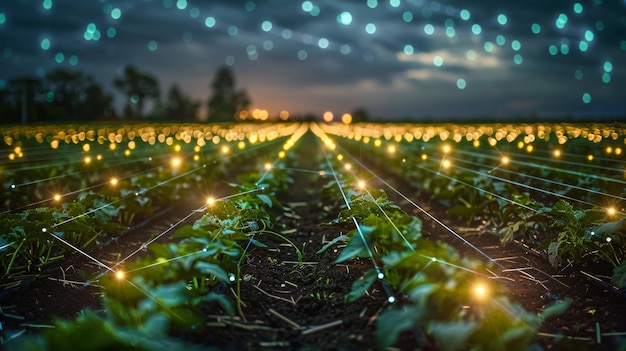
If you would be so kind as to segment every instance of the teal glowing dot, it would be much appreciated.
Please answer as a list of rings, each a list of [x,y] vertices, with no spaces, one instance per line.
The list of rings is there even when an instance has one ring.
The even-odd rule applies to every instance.
[[[306,12],[310,12],[313,8],[314,6],[312,2],[310,1],[304,1],[301,5],[302,10]]]
[[[368,23],[365,28],[365,31],[369,34],[371,35],[375,33],[376,31],[376,25],[372,23]]]
[[[263,45],[264,50],[269,51],[271,51],[273,49],[274,45],[273,41],[269,39],[264,41],[262,47]]]
[[[589,46],[587,42],[585,41],[580,41],[579,44],[579,50],[582,52],[586,52],[588,50]]]
[[[107,36],[110,38],[114,38],[116,36],[117,32],[115,28],[113,27],[109,27],[107,30]]]
[[[445,20],[444,25],[446,28],[449,27],[454,27],[454,23],[455,24],[453,19],[452,19],[449,18]]]
[[[412,13],[408,11],[405,11],[402,16],[404,22],[409,23],[413,20],[414,17]]]
[[[155,40],[151,40],[148,44],[148,50],[152,52],[156,51],[158,48],[158,44]]]
[[[235,36],[238,34],[238,28],[236,26],[232,25],[230,26],[229,26],[227,31],[229,35],[234,37]]]
[[[227,56],[225,59],[225,64],[228,66],[233,66],[235,64],[235,60],[234,56]]]
[[[47,50],[50,49],[51,43],[49,39],[48,38],[43,38],[40,44],[40,46],[43,50]]]
[[[462,90],[466,88],[467,84],[465,80],[461,78],[459,78],[456,83],[458,89]]]
[[[550,45],[548,50],[551,55],[554,56],[558,54],[558,47],[555,45]]]
[[[441,67],[443,64],[443,58],[439,56],[435,56],[433,59],[433,64],[437,67]]]
[[[473,24],[471,28],[473,34],[478,35],[482,32],[482,29],[480,25],[478,24]]]
[[[621,40],[620,43],[620,50],[625,51],[626,51],[626,40]]]
[[[604,74],[603,72],[602,79],[603,83],[607,84],[610,83],[611,79],[611,75],[609,73],[605,72]]]
[[[473,50],[468,50],[466,54],[467,59],[470,60],[475,60],[476,58],[476,52]]]
[[[173,1],[171,0],[163,0],[163,7],[167,9],[171,8],[173,5]]]
[[[583,103],[587,104],[591,102],[591,95],[589,93],[585,93],[582,95],[582,99]]]
[[[53,4],[52,0],[44,0],[42,5],[45,10],[50,10],[52,8]]]
[[[573,7],[575,13],[577,14],[581,14],[583,11],[583,5],[579,3],[575,3]]]
[[[293,32],[289,29],[285,29],[281,32],[281,36],[285,39],[291,39],[293,35]]]
[[[206,16],[205,23],[204,21],[206,27],[211,28],[215,26],[216,24],[216,19],[214,17],[210,16],[208,16],[207,18]]]
[[[344,11],[337,16],[337,20],[339,24],[346,25],[346,26],[351,24],[353,20],[353,18],[350,12]]]
[[[603,65],[603,68],[605,72],[611,72],[613,69],[613,64],[609,61],[605,61]]]
[[[506,42],[506,38],[502,35],[498,35],[496,38],[496,44],[500,46],[503,46]]]
[[[603,31],[605,26],[604,24],[605,23],[601,21],[597,21],[595,25],[596,29],[599,31]]]
[[[497,17],[497,22],[501,25],[505,25],[508,21],[508,20],[507,16],[503,14],[499,14]]]
[[[352,49],[350,45],[348,44],[342,44],[340,47],[340,51],[343,55],[347,55],[351,53],[352,51]]]
[[[580,81],[581,80],[583,79],[584,75],[582,70],[579,69],[575,71],[574,75],[575,79]]]
[[[137,104],[140,100],[140,98],[138,94],[132,94],[130,97],[130,102],[133,104]]]
[[[120,18],[122,13],[121,14],[121,10],[119,8],[116,8],[112,9],[110,14],[112,19],[116,20]]]
[[[263,31],[267,32],[271,31],[272,27],[273,26],[271,22],[266,20],[262,22],[261,27]]]
[[[587,30],[585,33],[584,38],[585,36],[585,40],[590,42],[594,40],[595,39],[595,35],[591,30]]]
[[[86,31],[93,34],[97,29],[96,25],[93,23],[89,23],[86,28]]]
[[[6,14],[1,12],[0,13],[0,25],[4,24],[5,22],[6,24]]]
[[[560,47],[561,52],[563,55],[567,55],[568,54],[570,49],[568,44],[563,43],[565,44],[561,44],[561,49]]]
[[[469,20],[471,16],[471,15],[470,11],[466,9],[462,9],[460,12],[460,18],[465,21]]]
[[[515,51],[519,51],[521,48],[521,42],[517,40],[513,40],[511,43],[511,48]]]
[[[407,43],[404,47],[404,53],[407,55],[412,55],[414,52],[414,47],[412,45],[408,44]]]
[[[78,60],[79,61],[77,56],[75,55],[71,55],[73,56],[70,56],[68,61],[71,66],[76,66],[78,64]]]
[[[176,6],[179,10],[183,10],[187,8],[187,4],[188,5],[186,0],[178,0],[176,4]]]
[[[310,11],[310,15],[313,16],[318,16],[320,13],[320,8],[317,6],[313,6],[312,10]]]
[[[518,53],[519,54],[515,54],[513,59],[514,63],[519,65],[523,63],[523,57],[522,55]]]
[[[432,35],[434,32],[434,26],[431,24],[427,24],[424,26],[424,30],[425,34],[430,35]]]
[[[533,23],[531,26],[531,30],[533,34],[539,34],[541,31],[541,26],[537,23]]]
[[[100,40],[101,38],[101,32],[98,30],[96,30],[93,35],[93,40],[96,41]]]
[[[392,7],[396,8],[400,6],[400,0],[390,0],[389,2],[391,7]]]
[[[54,92],[53,92],[50,91],[45,94],[45,98],[46,102],[50,103],[54,101],[54,96],[55,96]]]
[[[307,59],[308,55],[308,53],[304,50],[300,50],[297,52],[297,56],[299,60],[303,61]]]
[[[182,37],[182,40],[187,43],[191,42],[193,38],[193,37],[192,33],[188,32],[185,32]]]
[[[560,13],[555,22],[556,27],[560,29],[563,29],[567,23],[568,22],[568,18],[566,14]]]
[[[191,9],[189,13],[190,13],[190,17],[194,18],[198,18],[200,15],[200,10],[197,8],[195,7]]]
[[[488,52],[493,52],[495,48],[493,43],[489,41],[486,41],[483,46],[485,51]]]
[[[455,36],[456,32],[454,28],[452,27],[447,27],[445,31],[447,37],[452,38]]]
[[[367,0],[367,6],[372,9],[376,8],[378,5],[378,1],[376,0]]]
[[[62,53],[60,52],[55,55],[55,61],[59,64],[63,63],[65,59],[65,55]]]
[[[325,49],[329,47],[329,40],[325,38],[320,38],[318,41],[318,45],[321,49]]]
[[[254,1],[247,1],[244,6],[244,7],[246,11],[250,12],[254,11],[255,7],[256,6]]]

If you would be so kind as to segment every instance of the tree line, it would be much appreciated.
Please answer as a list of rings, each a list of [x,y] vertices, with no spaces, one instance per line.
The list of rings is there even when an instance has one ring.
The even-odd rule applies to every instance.
[[[80,71],[58,68],[49,72],[42,78],[27,76],[19,77],[9,80],[5,86],[0,89],[0,123],[45,123],[69,121],[129,120],[158,119],[163,120],[194,121],[199,118],[201,102],[193,99],[185,94],[176,84],[171,85],[163,100],[157,77],[132,65],[127,65],[121,74],[113,79],[113,87],[126,98],[122,111],[115,111],[113,94],[108,92],[90,75]],[[217,69],[214,79],[211,85],[212,93],[207,102],[207,116],[209,122],[222,122],[235,121],[240,111],[249,109],[251,101],[244,89],[236,90],[234,74],[226,65]],[[148,106],[152,106],[150,113],[146,111]]]

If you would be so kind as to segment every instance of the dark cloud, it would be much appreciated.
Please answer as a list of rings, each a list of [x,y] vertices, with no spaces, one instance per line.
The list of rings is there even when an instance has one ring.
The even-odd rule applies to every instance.
[[[582,12],[576,13],[573,2],[543,1],[503,2],[499,0],[466,1],[404,0],[379,0],[373,9],[366,0],[337,1],[327,0],[296,1],[280,0],[256,1],[143,0],[131,1],[52,1],[52,9],[43,9],[41,1],[14,0],[0,5],[5,21],[0,24],[0,80],[4,82],[21,75],[39,75],[58,67],[78,69],[93,75],[110,89],[113,78],[127,64],[131,63],[158,76],[163,92],[174,82],[196,98],[205,100],[210,93],[209,86],[216,67],[231,63],[240,85],[248,90],[256,107],[277,111],[284,108],[294,112],[322,112],[327,109],[340,113],[362,105],[378,116],[436,116],[548,114],[626,114],[622,94],[626,87],[626,7],[623,1],[581,0]],[[91,22],[101,34],[98,41],[85,40],[84,33]],[[350,13],[351,22],[339,23],[337,17],[342,12]],[[560,14],[568,17],[562,29],[555,24]],[[593,98],[590,104],[583,103],[581,96],[587,92]],[[115,19],[109,13],[114,8],[119,8],[122,17]],[[43,50],[40,43],[46,38],[50,40],[50,49]],[[537,35],[530,29],[533,24],[539,24],[542,30]],[[461,10],[469,10],[470,19],[462,19]],[[58,53],[64,53],[64,60],[58,64],[55,59]],[[499,22],[498,15],[506,15],[506,23]],[[472,31],[476,24],[481,27],[479,35]],[[588,50],[580,51],[581,40]],[[432,35],[424,29],[432,25]],[[606,73],[606,61],[611,69]]]

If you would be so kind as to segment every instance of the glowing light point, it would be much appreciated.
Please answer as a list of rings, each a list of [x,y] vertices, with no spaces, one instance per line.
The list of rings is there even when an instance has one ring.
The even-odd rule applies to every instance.
[[[348,163],[346,165],[345,163],[344,169],[346,170],[350,170],[352,169],[352,165]]]
[[[234,274],[231,274],[229,277],[229,281],[231,282],[235,282],[236,278]]]
[[[444,160],[442,163],[442,167],[445,169],[449,169],[451,166],[451,162],[448,160]]]
[[[47,228],[43,228],[40,230],[44,233],[48,232],[47,231]]]
[[[389,145],[387,148],[387,152],[390,154],[394,154],[396,152],[396,148],[395,145]]]
[[[426,154],[422,154],[421,157],[422,160],[425,161],[428,159],[428,155]]]
[[[437,260],[437,258],[433,257],[431,259],[432,262],[436,262]]]
[[[557,158],[561,156],[561,151],[559,150],[554,150],[553,154],[555,158],[556,156]]]
[[[182,161],[180,157],[173,157],[171,161],[171,165],[173,168],[177,168],[181,166],[182,162]]]
[[[481,284],[480,284],[476,286],[475,285],[474,291],[475,295],[479,298],[482,298],[486,296],[487,292],[487,290],[485,286]]]
[[[505,165],[509,164],[510,160],[509,157],[505,156],[503,156],[501,160],[501,162],[504,166]]]
[[[215,204],[216,200],[215,198],[211,196],[212,197],[208,197],[206,203],[209,206],[213,206]]]
[[[377,275],[377,279],[381,280],[384,279],[384,274],[383,272],[379,272]]]
[[[221,148],[222,155],[223,154],[228,154],[229,152],[229,147],[225,145]]]
[[[62,197],[60,194],[55,194],[53,197],[54,201],[58,201],[57,202],[61,201]]]
[[[361,180],[359,181],[358,182],[358,188],[361,189],[365,189],[366,184],[365,181]]]
[[[268,162],[269,163],[265,163],[264,166],[264,170],[266,171],[270,171],[272,168],[272,164]]]
[[[594,156],[590,154],[590,156],[589,154],[587,158],[588,160],[589,161],[593,161],[594,157]]]
[[[321,170],[323,171],[319,171],[318,174],[320,176],[325,176],[326,172],[325,174],[325,171]]]
[[[607,209],[607,214],[610,216],[614,216],[617,212],[617,210],[613,207],[611,207]]]
[[[119,182],[117,178],[111,178],[110,183],[111,185],[116,186],[118,183]]]
[[[443,153],[447,154],[448,153],[452,150],[451,149],[449,145],[444,145],[442,149]]]
[[[392,304],[395,303],[396,299],[394,296],[389,296],[388,299],[388,303]]]
[[[116,273],[115,271],[115,275],[116,279],[120,280],[124,280],[125,278],[125,273],[122,271],[117,271]]]
[[[611,237],[607,237],[606,240],[607,243],[609,243],[613,240],[612,239]]]

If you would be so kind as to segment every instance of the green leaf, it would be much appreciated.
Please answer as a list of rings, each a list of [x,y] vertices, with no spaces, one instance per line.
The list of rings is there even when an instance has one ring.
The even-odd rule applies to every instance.
[[[339,235],[339,236],[332,240],[326,244],[320,249],[315,253],[319,254],[325,251],[330,247],[339,242],[344,242],[348,241],[348,236],[346,235]]]
[[[621,264],[621,265],[614,268],[613,272],[612,281],[617,287],[621,289],[626,287],[626,261]]]
[[[566,299],[562,300],[556,301],[548,306],[539,314],[542,319],[543,320],[555,316],[562,314],[569,306],[571,303],[571,299]]]
[[[229,282],[229,276],[219,265],[201,261],[195,262],[194,268],[198,270],[201,274],[208,275],[206,276],[212,275],[224,282]]]
[[[470,217],[475,214],[475,209],[468,207],[459,205],[449,208],[447,211],[448,214],[463,217]]]
[[[443,351],[448,351],[457,350],[463,348],[464,344],[471,334],[477,327],[477,323],[467,322],[449,322],[447,323],[435,323],[432,331],[434,336]]]
[[[377,342],[380,349],[385,349],[393,345],[397,340],[398,336],[401,332],[409,329],[414,326],[414,316],[419,313],[411,306],[409,307],[405,306],[400,309],[395,308],[393,309],[389,309],[381,313],[377,321]]]
[[[367,226],[359,226],[361,231],[363,234],[362,238],[357,229],[353,230],[355,233],[350,240],[347,245],[342,251],[339,257],[337,258],[336,263],[344,262],[357,256],[365,253],[367,248],[364,242],[363,237],[367,240],[372,232],[375,228]]]
[[[350,292],[344,296],[344,303],[350,303],[355,301],[365,294],[365,293],[371,286],[375,282],[377,277],[377,273],[375,269],[371,269],[363,274],[363,276],[352,284],[352,288]]]
[[[625,217],[617,221],[606,223],[599,226],[594,229],[593,231],[597,234],[604,236],[606,236],[619,231],[623,229],[626,221],[626,217]]]
[[[262,194],[257,194],[257,197],[264,202],[267,206],[271,208],[273,204],[272,200],[271,199],[268,195]]]

